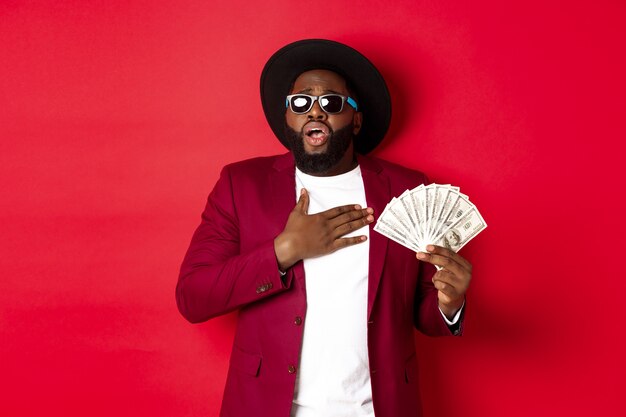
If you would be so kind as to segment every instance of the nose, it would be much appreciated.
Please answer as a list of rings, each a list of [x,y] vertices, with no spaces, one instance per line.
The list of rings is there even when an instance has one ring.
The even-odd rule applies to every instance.
[[[310,120],[324,120],[328,117],[327,113],[322,110],[319,104],[319,100],[316,100],[313,104],[313,105],[307,114],[307,118]]]

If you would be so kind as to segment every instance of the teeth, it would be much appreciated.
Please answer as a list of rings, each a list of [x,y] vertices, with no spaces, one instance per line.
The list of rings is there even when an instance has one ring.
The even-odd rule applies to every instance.
[[[305,135],[312,138],[314,137],[316,138],[320,138],[329,134],[329,131],[325,128],[326,127],[321,125],[321,123],[315,122],[305,127]]]

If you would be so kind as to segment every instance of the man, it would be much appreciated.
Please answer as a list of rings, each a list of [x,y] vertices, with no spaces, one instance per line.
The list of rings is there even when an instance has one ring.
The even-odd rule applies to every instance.
[[[471,265],[462,257],[444,248],[429,246],[429,253],[416,254],[371,230],[376,218],[391,198],[426,181],[424,175],[384,161],[364,156],[381,141],[390,123],[390,98],[382,76],[364,56],[343,44],[324,40],[304,40],[287,45],[272,56],[261,74],[261,95],[265,114],[274,133],[291,152],[284,155],[252,159],[226,166],[208,199],[207,205],[182,265],[176,292],[179,310],[190,322],[200,322],[239,308],[239,317],[220,416],[306,417],[311,416],[421,416],[413,326],[430,335],[461,334],[464,297],[471,275]],[[433,264],[445,267],[436,274]]]

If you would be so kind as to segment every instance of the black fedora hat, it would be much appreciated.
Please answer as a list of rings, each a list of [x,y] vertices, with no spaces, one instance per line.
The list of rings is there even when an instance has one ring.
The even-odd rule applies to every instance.
[[[357,98],[359,109],[363,114],[363,121],[361,129],[355,140],[355,148],[358,153],[366,154],[375,148],[382,140],[388,129],[391,118],[391,99],[385,82],[381,74],[369,60],[353,48],[337,42],[323,39],[308,39],[294,42],[285,46],[272,55],[265,65],[261,75],[260,86],[261,99],[264,112],[270,127],[283,145],[289,148],[284,130],[285,116],[285,99],[293,82],[301,73],[315,69],[326,69],[337,73],[346,79]]]

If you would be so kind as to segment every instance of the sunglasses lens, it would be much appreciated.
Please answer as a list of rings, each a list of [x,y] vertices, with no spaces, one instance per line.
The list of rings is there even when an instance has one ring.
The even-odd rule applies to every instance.
[[[309,97],[301,95],[296,95],[291,98],[290,105],[293,112],[298,113],[304,113],[308,111],[311,105],[312,101]]]
[[[319,98],[320,105],[323,110],[328,113],[338,113],[342,110],[343,100],[342,96],[336,95],[326,95]]]

